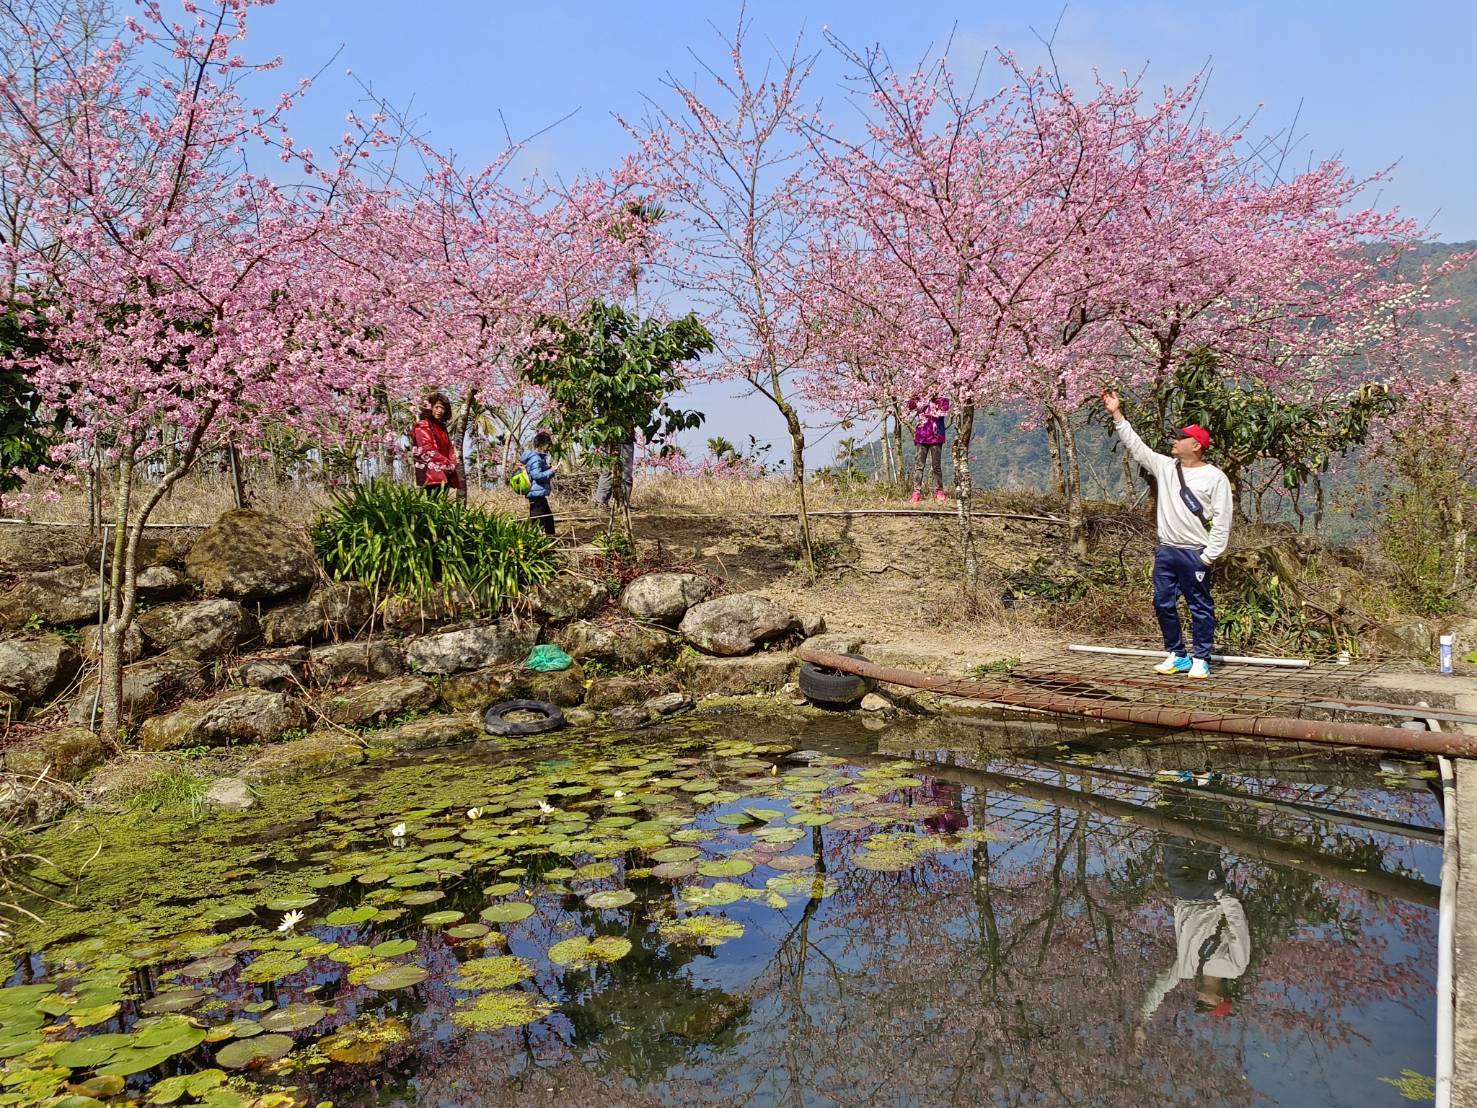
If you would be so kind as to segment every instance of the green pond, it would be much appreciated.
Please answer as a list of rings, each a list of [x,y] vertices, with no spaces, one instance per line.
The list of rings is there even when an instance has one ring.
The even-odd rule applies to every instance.
[[[1247,742],[1172,743],[1124,731],[1064,739],[1050,724],[902,722],[869,732],[854,715],[806,721],[736,716],[696,717],[634,734],[548,736],[520,752],[483,744],[363,767],[335,778],[265,788],[255,811],[199,816],[179,805],[76,817],[30,845],[50,862],[31,871],[36,915],[7,939],[12,972],[0,995],[0,1104],[664,1104],[1403,1105],[1430,1095],[1441,812],[1426,768]]]

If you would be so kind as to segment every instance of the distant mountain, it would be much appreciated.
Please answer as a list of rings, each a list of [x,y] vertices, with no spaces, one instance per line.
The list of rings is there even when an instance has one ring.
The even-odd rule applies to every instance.
[[[1020,416],[1007,411],[978,413],[972,448],[972,474],[976,488],[1046,492],[1051,482],[1050,455],[1044,430],[1021,430]],[[1088,421],[1086,412],[1077,415],[1077,439],[1085,492],[1089,498],[1120,497],[1127,487],[1119,454],[1113,449],[1114,440],[1101,423]],[[1445,275],[1432,289],[1435,299],[1455,301],[1452,305],[1428,314],[1422,322],[1449,327],[1467,335],[1477,345],[1477,265]],[[1401,259],[1401,269],[1411,273],[1424,264],[1438,265],[1457,254],[1477,250],[1476,241],[1461,243],[1422,242]],[[880,468],[882,455],[879,443],[871,442],[857,463],[870,472]],[[911,465],[911,433],[904,435]],[[1340,484],[1336,472],[1329,483],[1332,490]]]

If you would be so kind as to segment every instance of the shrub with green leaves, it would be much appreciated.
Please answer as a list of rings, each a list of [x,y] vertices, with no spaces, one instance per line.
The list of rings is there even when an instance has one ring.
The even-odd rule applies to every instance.
[[[521,592],[549,580],[557,570],[559,557],[551,539],[525,521],[443,497],[430,496],[418,488],[382,480],[336,493],[332,504],[312,527],[313,544],[328,573],[336,579],[362,581],[378,593],[424,601],[459,593],[470,595],[481,608],[496,609]]]

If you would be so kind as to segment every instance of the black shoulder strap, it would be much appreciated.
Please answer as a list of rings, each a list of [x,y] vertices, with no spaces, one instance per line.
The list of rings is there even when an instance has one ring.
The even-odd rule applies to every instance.
[[[1180,488],[1181,498],[1206,528],[1210,530],[1211,524],[1204,513],[1204,509],[1198,498],[1188,489],[1181,461],[1175,460],[1175,468]]]

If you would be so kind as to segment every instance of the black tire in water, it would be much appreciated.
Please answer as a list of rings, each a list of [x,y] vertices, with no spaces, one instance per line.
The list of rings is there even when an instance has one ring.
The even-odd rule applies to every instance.
[[[484,730],[490,734],[502,736],[522,736],[539,734],[562,728],[565,722],[561,709],[551,703],[528,700],[511,700],[496,704],[488,709],[484,717]],[[526,721],[510,720],[508,716],[519,712],[537,713],[541,718]]]
[[[815,665],[809,662],[802,662],[798,676],[798,683],[801,694],[814,703],[832,705],[849,705],[859,700],[872,690],[873,682],[868,679]],[[847,654],[846,657],[864,661],[859,655]]]

